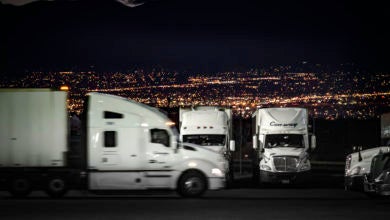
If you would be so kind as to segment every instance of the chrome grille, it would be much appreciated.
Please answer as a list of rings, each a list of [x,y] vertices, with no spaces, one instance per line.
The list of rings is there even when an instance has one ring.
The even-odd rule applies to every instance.
[[[299,157],[285,156],[280,156],[276,157],[273,157],[274,163],[274,164],[276,171],[285,172],[296,172],[299,161]]]

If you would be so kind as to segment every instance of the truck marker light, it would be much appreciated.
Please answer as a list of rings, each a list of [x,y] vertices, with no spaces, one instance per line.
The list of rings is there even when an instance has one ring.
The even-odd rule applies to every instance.
[[[62,85],[60,88],[61,91],[69,91],[69,87],[66,85]]]
[[[174,126],[176,124],[174,122],[170,121],[169,121],[165,123],[167,126]]]

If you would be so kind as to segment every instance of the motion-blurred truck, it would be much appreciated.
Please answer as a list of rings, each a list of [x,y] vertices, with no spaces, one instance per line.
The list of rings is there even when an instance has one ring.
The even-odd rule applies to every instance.
[[[33,190],[45,190],[50,196],[57,197],[63,196],[68,190],[87,190],[93,192],[126,192],[130,190],[164,189],[177,190],[180,195],[187,197],[193,197],[200,196],[206,189],[217,190],[225,187],[225,158],[216,152],[194,145],[183,145],[178,142],[178,133],[170,120],[157,109],[117,96],[98,93],[89,93],[84,104],[85,110],[82,119],[82,137],[78,157],[74,154],[75,149],[70,146],[70,135],[69,116],[67,110],[67,91],[54,91],[47,89],[0,89],[0,187],[16,196],[26,196]]]

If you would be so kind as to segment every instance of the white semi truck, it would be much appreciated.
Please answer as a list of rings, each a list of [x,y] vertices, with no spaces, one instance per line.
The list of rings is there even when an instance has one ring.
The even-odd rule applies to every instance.
[[[233,180],[233,162],[232,153],[235,149],[235,141],[233,137],[232,110],[229,108],[210,106],[196,106],[198,107],[186,108],[179,108],[180,134],[180,140],[184,143],[192,143],[200,145],[224,156],[228,162],[226,168],[226,177],[229,185]]]
[[[258,183],[280,183],[284,184],[297,183],[304,183],[308,176],[311,170],[310,157],[310,151],[316,147],[315,135],[311,135],[311,148],[309,143],[308,118],[308,114],[306,108],[260,108],[255,111],[252,116],[253,146],[255,150],[253,161],[254,166],[253,171],[254,180]]]
[[[371,170],[371,163],[373,158],[379,154],[390,152],[390,147],[386,146],[380,146],[382,147],[377,147],[363,150],[358,147],[356,152],[347,155],[346,158],[345,168],[344,181],[344,186],[346,190],[350,190],[363,191],[364,189],[364,175],[368,175]]]
[[[353,153],[347,155],[346,158],[344,180],[344,185],[346,190],[364,191],[364,176],[369,174],[371,171],[371,163],[373,158],[379,154],[390,152],[390,148],[389,144],[390,142],[390,113],[386,113],[381,116],[381,138],[382,146],[362,150],[360,146],[355,148]]]
[[[78,149],[71,147],[67,108],[67,91],[54,91],[47,89],[0,89],[0,187],[16,196],[26,196],[33,190],[45,190],[50,196],[57,197],[62,196],[69,190],[87,190],[95,192],[108,191],[123,192],[131,190],[164,189],[177,190],[180,195],[187,197],[194,197],[199,196],[207,189],[214,190],[224,188],[225,184],[226,160],[221,155],[210,150],[196,145],[178,143],[178,134],[172,123],[166,116],[156,109],[121,97],[98,93],[88,93],[86,101],[83,122],[83,140]]]

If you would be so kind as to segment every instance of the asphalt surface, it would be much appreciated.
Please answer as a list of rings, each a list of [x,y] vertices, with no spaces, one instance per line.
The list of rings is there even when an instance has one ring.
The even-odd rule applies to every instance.
[[[390,198],[371,198],[362,193],[357,192],[345,191],[340,184],[340,177],[325,178],[329,181],[322,181],[319,174],[315,179],[319,181],[313,183],[310,187],[305,187],[285,185],[274,185],[262,188],[251,185],[249,176],[241,175],[233,188],[219,191],[208,191],[202,198],[194,199],[185,199],[180,197],[174,192],[143,192],[127,195],[98,195],[85,192],[71,191],[62,199],[52,199],[40,192],[33,192],[29,197],[22,199],[11,198],[7,192],[0,192],[0,219],[114,219],[241,219],[354,219],[390,219]]]

